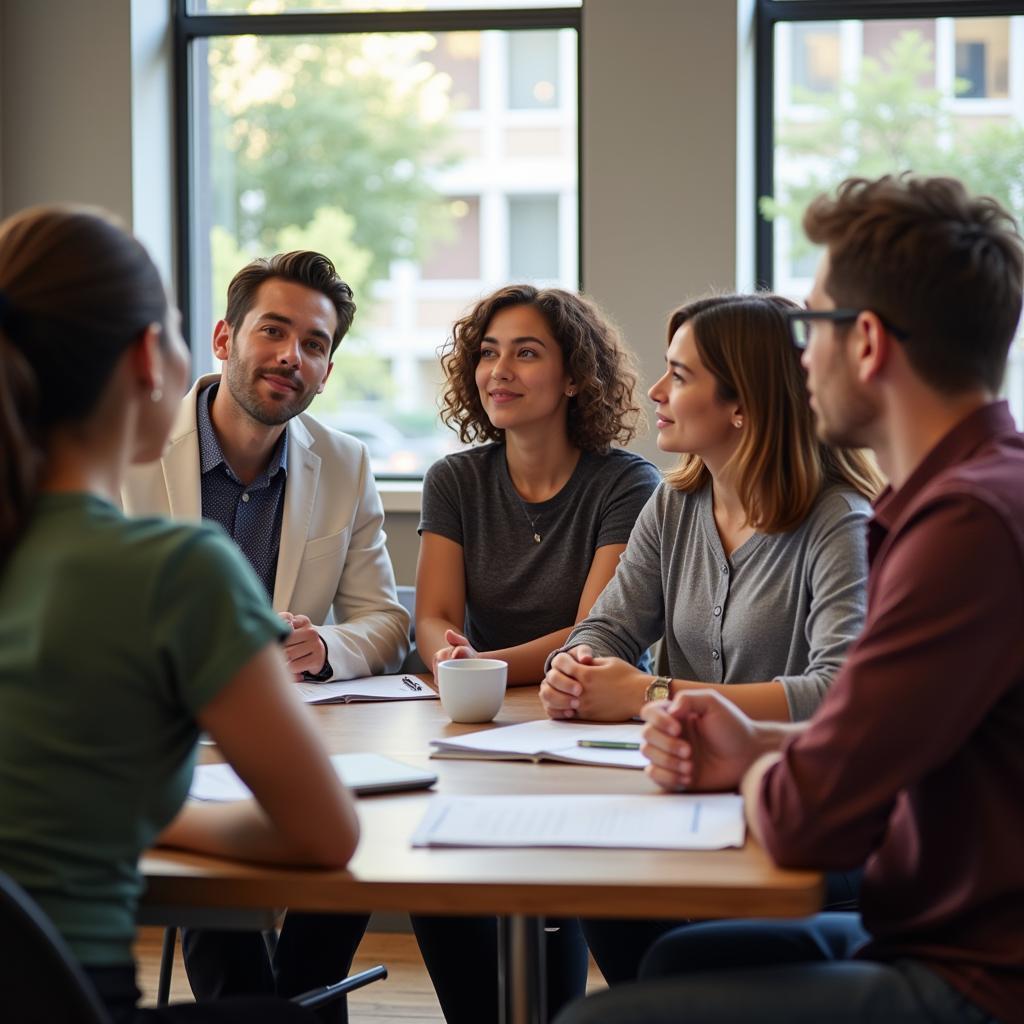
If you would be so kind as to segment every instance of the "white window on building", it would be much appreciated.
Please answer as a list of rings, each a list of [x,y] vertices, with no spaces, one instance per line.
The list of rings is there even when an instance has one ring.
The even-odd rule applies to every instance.
[[[1010,69],[1010,18],[961,18],[955,20],[955,74],[961,85],[957,95],[964,99],[1009,99]]]
[[[559,267],[559,241],[558,196],[519,196],[509,198],[509,276],[514,281],[557,280]]]
[[[508,107],[515,110],[546,109],[557,107],[559,100],[558,84],[560,72],[558,36],[556,32],[547,31],[517,32],[509,41],[508,90]]]
[[[800,93],[823,94],[833,93],[838,89],[841,66],[839,25],[835,22],[810,22],[794,24],[791,28],[790,54],[791,62],[791,80],[794,100],[799,102]]]

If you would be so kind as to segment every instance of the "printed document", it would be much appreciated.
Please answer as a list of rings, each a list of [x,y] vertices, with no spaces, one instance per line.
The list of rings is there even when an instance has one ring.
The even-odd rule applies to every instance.
[[[485,847],[573,847],[642,849],[717,849],[743,846],[745,832],[742,798],[737,794],[665,795],[648,796],[626,795],[435,796],[412,838],[412,846]]]

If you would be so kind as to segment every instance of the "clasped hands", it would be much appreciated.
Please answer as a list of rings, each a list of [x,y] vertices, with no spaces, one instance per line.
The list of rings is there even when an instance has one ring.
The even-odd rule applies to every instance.
[[[582,719],[594,721],[626,721],[638,714],[642,706],[646,688],[653,678],[621,659],[612,657],[594,657],[590,647],[584,644],[556,654],[540,687],[539,697],[549,717],[555,719]]]
[[[774,746],[768,739],[765,728],[718,693],[711,690],[687,690],[679,693],[671,700],[651,702],[642,709],[642,716],[646,723],[642,733],[641,752],[651,761],[644,769],[651,779],[666,790],[731,791],[737,788],[750,765]]]

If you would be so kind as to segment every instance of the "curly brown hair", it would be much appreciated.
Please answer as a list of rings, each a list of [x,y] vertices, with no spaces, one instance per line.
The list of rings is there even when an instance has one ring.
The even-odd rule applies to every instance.
[[[441,399],[441,419],[458,432],[461,442],[503,441],[504,431],[493,426],[483,408],[475,378],[482,342],[494,317],[501,310],[518,306],[532,306],[543,316],[561,350],[566,367],[578,391],[568,404],[567,432],[570,443],[584,451],[605,452],[613,442],[626,445],[637,433],[642,420],[634,395],[637,379],[634,357],[625,347],[619,331],[593,302],[577,294],[556,288],[540,289],[525,284],[506,286],[479,301],[468,314],[457,320],[440,356],[447,383]]]

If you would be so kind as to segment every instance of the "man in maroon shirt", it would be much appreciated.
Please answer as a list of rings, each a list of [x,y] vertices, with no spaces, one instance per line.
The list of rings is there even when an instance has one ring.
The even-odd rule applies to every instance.
[[[718,922],[677,930],[651,948],[640,973],[642,981],[573,1006],[558,1022],[813,1022],[1024,1022],[1024,440],[997,394],[1021,310],[1024,249],[1012,221],[993,200],[972,198],[950,179],[884,179],[846,181],[834,198],[820,196],[805,214],[805,231],[826,250],[805,311],[793,314],[794,340],[801,345],[820,436],[832,443],[873,448],[891,485],[878,500],[869,530],[869,609],[863,633],[813,721],[787,726],[753,722],[713,692],[689,693],[646,708],[645,746],[652,777],[666,789],[742,789],[750,829],[782,867],[846,870],[865,863],[860,914],[827,914],[802,922]]]

